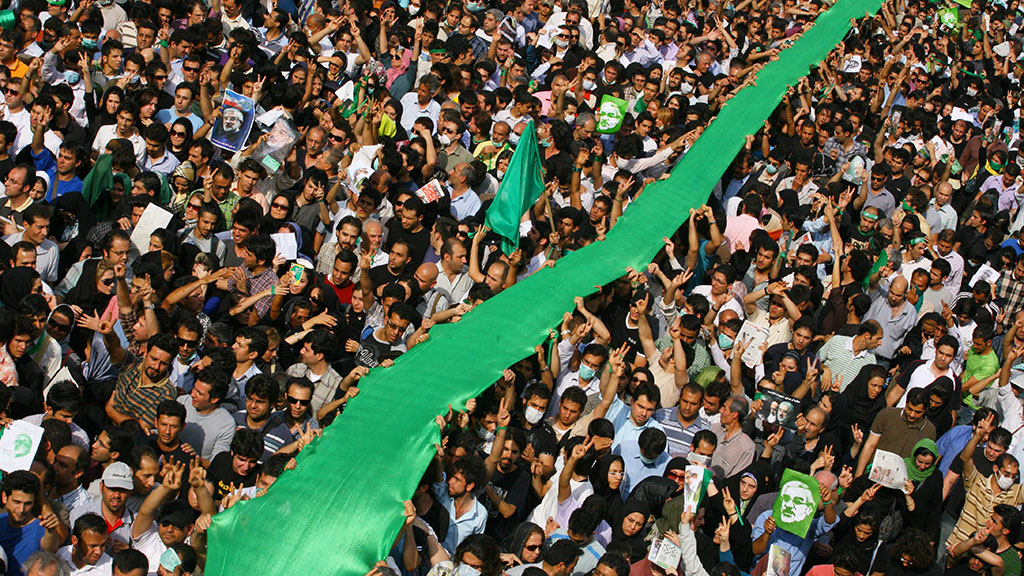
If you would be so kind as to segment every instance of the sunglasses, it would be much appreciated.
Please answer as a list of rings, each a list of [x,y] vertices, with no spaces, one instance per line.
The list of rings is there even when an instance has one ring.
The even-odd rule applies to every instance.
[[[183,138],[187,136],[186,132],[182,131],[172,131],[170,136],[175,136]]]
[[[309,406],[311,402],[311,399],[300,399],[290,396],[287,396],[287,400],[289,404],[298,404],[302,406]]]
[[[526,545],[528,546],[524,546],[524,550],[530,551],[533,552],[539,550],[541,547],[541,545]]]
[[[191,348],[196,348],[200,342],[197,340],[191,340],[179,337],[176,338],[179,345],[184,347]]]
[[[165,528],[172,526],[178,527],[174,524],[174,523],[168,520],[164,520],[159,523],[160,527]]]
[[[200,67],[183,67],[183,70],[187,72],[195,73],[200,71]]]
[[[101,284],[105,286],[113,286],[115,282],[115,279],[111,278],[107,278],[109,279],[103,279],[101,280]]]
[[[200,204],[195,204],[189,203],[187,207],[197,211],[203,206]]]
[[[330,140],[341,141],[344,139],[344,135],[337,135],[332,133],[332,134],[328,135]]]
[[[287,210],[290,206],[278,203],[274,203],[273,205],[272,203],[272,208],[275,208],[283,210]]]
[[[70,325],[62,324],[56,321],[51,319],[47,324],[48,327],[54,330],[65,331],[70,329]]]
[[[20,93],[19,89],[9,87],[4,89],[4,92],[9,95],[16,96],[20,94]]]

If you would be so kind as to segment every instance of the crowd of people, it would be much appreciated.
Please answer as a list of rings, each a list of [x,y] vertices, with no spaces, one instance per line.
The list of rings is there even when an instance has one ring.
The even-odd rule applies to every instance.
[[[224,509],[265,494],[359,393],[359,379],[426,341],[436,324],[457,322],[477,306],[573,251],[600,241],[650,184],[666,176],[728,101],[798,39],[832,3],[826,0],[372,0],[151,0],[21,0],[0,14],[0,227],[0,421],[14,450],[36,450],[28,470],[1,454],[0,562],[8,576],[187,576],[203,573],[210,522]],[[1024,440],[1024,205],[1019,158],[1023,12],[1020,0],[887,0],[878,14],[853,20],[843,41],[794,88],[740,151],[705,203],[690,211],[650,265],[580,296],[543,343],[468,404],[438,414],[438,450],[409,501],[390,554],[369,572],[378,576],[736,576],[1021,575]],[[521,218],[518,238],[504,238],[482,225],[521,140],[538,148],[545,190]],[[811,479],[817,494],[781,486],[794,475]],[[708,191],[678,190],[681,204]]]

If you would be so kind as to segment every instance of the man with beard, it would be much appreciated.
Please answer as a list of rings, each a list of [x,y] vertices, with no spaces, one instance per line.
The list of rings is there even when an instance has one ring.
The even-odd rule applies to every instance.
[[[127,500],[134,488],[133,472],[129,465],[122,462],[117,462],[105,468],[101,483],[101,498],[78,507],[72,511],[70,519],[73,525],[77,525],[78,519],[87,514],[100,515],[105,521],[110,550],[114,552],[130,547],[132,524],[136,516],[126,506]]]
[[[355,216],[350,215],[344,217],[337,225],[335,231],[338,242],[324,243],[318,256],[318,266],[317,273],[326,274],[330,273],[335,261],[335,257],[341,250],[355,251],[356,244],[362,232],[362,222]]]
[[[507,537],[525,516],[527,499],[531,478],[530,473],[517,465],[521,452],[526,443],[524,434],[519,430],[514,428],[509,430],[496,470],[484,490],[485,498],[481,499],[488,513],[488,520],[485,532],[500,541]]]
[[[175,400],[177,396],[175,387],[168,379],[170,361],[179,351],[174,337],[165,333],[155,335],[150,341],[144,359],[123,350],[118,335],[113,331],[113,322],[104,320],[97,329],[103,336],[111,362],[119,369],[119,376],[114,391],[106,405],[106,413],[114,423],[119,425],[129,419],[136,419],[146,432],[155,428],[157,406],[164,400]]]

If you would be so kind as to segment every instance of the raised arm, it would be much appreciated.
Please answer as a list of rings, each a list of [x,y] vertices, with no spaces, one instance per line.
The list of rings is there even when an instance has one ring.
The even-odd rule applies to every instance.
[[[161,472],[161,482],[155,485],[143,502],[132,525],[131,534],[133,539],[139,538],[150,530],[157,516],[159,508],[181,489],[185,463],[181,462],[166,461],[163,465]]]

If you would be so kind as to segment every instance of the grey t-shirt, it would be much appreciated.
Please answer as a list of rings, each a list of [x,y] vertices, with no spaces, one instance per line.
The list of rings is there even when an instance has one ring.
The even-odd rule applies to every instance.
[[[229,450],[236,427],[235,421],[228,411],[219,407],[207,414],[200,414],[193,406],[191,396],[185,395],[178,398],[178,402],[186,408],[186,423],[180,435],[181,441],[190,444],[202,458],[209,460],[221,452]]]

